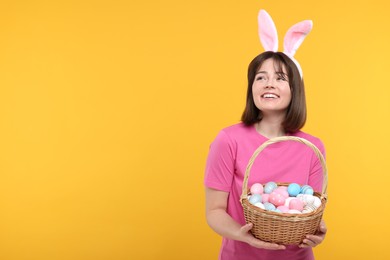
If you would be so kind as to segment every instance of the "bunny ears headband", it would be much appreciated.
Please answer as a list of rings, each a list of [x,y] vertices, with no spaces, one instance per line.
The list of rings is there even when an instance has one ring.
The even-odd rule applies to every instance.
[[[313,24],[311,20],[305,20],[290,27],[285,36],[284,41],[284,49],[283,53],[287,55],[296,65],[299,71],[302,79],[302,70],[298,62],[294,58],[295,53],[300,46],[307,35],[312,29]],[[258,17],[258,29],[260,40],[265,50],[266,51],[278,52],[278,37],[276,27],[270,15],[264,10],[260,10]]]

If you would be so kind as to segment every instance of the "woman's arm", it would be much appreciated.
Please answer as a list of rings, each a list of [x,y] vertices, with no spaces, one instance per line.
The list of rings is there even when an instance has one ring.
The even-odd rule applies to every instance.
[[[285,246],[272,243],[265,242],[255,238],[249,231],[250,231],[253,225],[251,223],[241,226],[233,219],[230,216],[226,211],[227,205],[228,193],[226,192],[213,189],[206,187],[206,215],[207,221],[209,225],[214,231],[220,235],[229,239],[237,240],[243,242],[247,243],[252,246],[259,248],[276,250],[281,249],[285,249]]]

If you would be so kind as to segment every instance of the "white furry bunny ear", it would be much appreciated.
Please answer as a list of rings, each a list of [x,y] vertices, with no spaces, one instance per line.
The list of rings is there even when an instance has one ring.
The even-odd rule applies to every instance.
[[[302,79],[303,75],[302,70],[300,64],[294,58],[294,56],[297,50],[300,46],[307,35],[312,30],[313,24],[311,20],[307,20],[300,22],[292,26],[287,32],[284,39],[284,50],[283,52],[292,59],[298,68],[299,71]]]
[[[258,15],[258,29],[259,37],[263,47],[264,47],[265,51],[270,51],[277,52],[278,48],[278,37],[276,27],[270,15],[264,10],[260,10],[259,14]]]
[[[311,20],[305,20],[294,25],[288,30],[285,36],[284,41],[284,53],[291,58],[298,68],[302,79],[303,74],[300,65],[294,58],[295,53],[300,46],[307,35],[312,30],[313,24]],[[258,17],[258,31],[261,43],[265,50],[265,51],[269,51],[278,52],[278,39],[277,30],[275,25],[270,15],[264,10],[260,10]]]
[[[294,56],[296,52],[296,51],[300,46],[307,35],[312,30],[313,24],[311,20],[306,20],[301,22],[300,22],[292,26],[287,32],[284,39],[284,53],[289,56]]]

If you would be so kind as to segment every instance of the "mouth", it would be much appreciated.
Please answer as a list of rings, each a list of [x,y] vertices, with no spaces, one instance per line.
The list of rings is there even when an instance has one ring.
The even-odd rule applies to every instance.
[[[263,93],[265,94],[261,95],[262,98],[269,99],[274,99],[279,98],[279,96],[275,94],[271,93]]]

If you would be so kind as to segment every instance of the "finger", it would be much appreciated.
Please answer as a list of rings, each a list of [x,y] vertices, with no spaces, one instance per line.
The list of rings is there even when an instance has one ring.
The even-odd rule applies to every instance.
[[[249,223],[241,227],[241,231],[242,231],[246,233],[248,232],[252,229],[253,225],[252,223]]]
[[[319,225],[318,230],[319,231],[323,233],[326,233],[327,231],[327,227],[324,220],[322,218],[321,221]]]
[[[325,234],[327,232],[327,228],[324,222],[323,222],[320,224],[319,231]]]
[[[323,240],[324,238],[324,234],[320,235],[308,235],[306,236],[306,240],[310,241],[316,244],[320,244]]]
[[[284,245],[280,245],[275,243],[271,243],[265,242],[255,238],[254,237],[251,244],[256,247],[259,248],[267,249],[272,250],[282,250],[286,248]]]
[[[302,247],[314,247],[318,244],[313,241],[308,239],[304,239],[302,242]]]
[[[275,243],[271,243],[263,242],[261,243],[263,248],[273,250],[284,250],[286,247],[284,245],[280,245]]]
[[[313,235],[307,235],[305,239],[302,242],[302,247],[307,247],[305,246],[306,244],[308,248],[309,247],[314,247],[318,245],[323,241],[324,237],[324,235],[319,236]]]
[[[270,245],[276,249],[274,250],[283,250],[287,248],[283,245],[276,244],[272,244]]]
[[[281,245],[273,244],[269,244],[265,245],[260,245],[257,247],[270,250],[284,250],[286,249],[285,246]]]
[[[309,248],[310,246],[306,244],[303,243],[298,246],[301,248]]]

